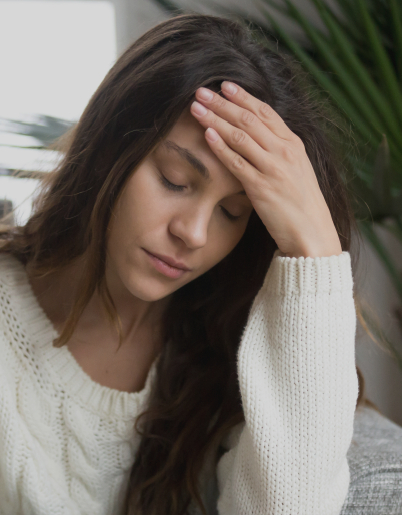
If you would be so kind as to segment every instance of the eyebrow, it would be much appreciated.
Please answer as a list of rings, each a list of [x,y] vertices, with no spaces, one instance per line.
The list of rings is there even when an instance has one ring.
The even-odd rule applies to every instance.
[[[161,147],[169,150],[173,150],[177,152],[180,157],[188,162],[194,170],[198,172],[204,179],[209,181],[211,180],[209,171],[203,162],[199,159],[188,149],[180,146],[174,142],[170,140],[165,140],[161,143]],[[246,195],[245,189],[241,191],[234,194],[238,195]]]

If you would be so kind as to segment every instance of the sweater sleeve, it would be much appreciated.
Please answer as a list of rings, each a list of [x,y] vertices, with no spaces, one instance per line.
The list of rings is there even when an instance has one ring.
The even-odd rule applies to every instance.
[[[355,363],[356,314],[353,296],[353,282],[350,254],[344,250],[341,254],[327,257],[284,257],[276,250],[262,286],[254,300],[242,335],[237,357],[237,370],[245,421],[233,429],[222,444],[226,451],[217,463],[217,473],[219,493],[217,507],[219,515],[339,515],[347,495],[350,478],[346,454],[352,439],[354,414],[358,393],[358,381]]]

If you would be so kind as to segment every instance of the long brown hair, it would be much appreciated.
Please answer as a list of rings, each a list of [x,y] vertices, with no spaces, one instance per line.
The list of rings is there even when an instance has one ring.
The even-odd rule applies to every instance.
[[[330,210],[343,250],[350,251],[352,234],[359,234],[345,183],[342,179],[343,165],[330,135],[331,124],[320,103],[316,101],[299,66],[288,57],[270,50],[255,40],[251,31],[238,22],[215,16],[196,14],[178,15],[158,24],[133,43],[116,62],[90,100],[78,123],[62,141],[63,159],[45,181],[30,218],[25,225],[1,231],[1,251],[11,253],[36,275],[45,274],[61,269],[86,252],[87,259],[76,301],[57,343],[61,346],[68,341],[84,308],[96,289],[101,293],[111,321],[115,323],[118,317],[104,279],[106,248],[106,234],[112,210],[131,174],[167,134],[192,100],[198,87],[205,86],[219,93],[222,80],[234,81],[257,98],[271,105],[302,140],[315,171],[322,192]],[[125,513],[140,515],[184,515],[191,501],[197,502],[205,514],[199,490],[198,477],[208,454],[216,460],[219,441],[235,425],[244,421],[236,370],[236,354],[252,302],[262,284],[277,246],[254,210],[241,240],[229,255],[206,273],[174,292],[163,317],[163,349],[157,364],[157,374],[148,409],[137,419],[136,426],[142,437],[131,473]],[[358,369],[360,389],[357,406],[364,402],[364,381]],[[352,253],[352,269],[356,270],[357,254]]]

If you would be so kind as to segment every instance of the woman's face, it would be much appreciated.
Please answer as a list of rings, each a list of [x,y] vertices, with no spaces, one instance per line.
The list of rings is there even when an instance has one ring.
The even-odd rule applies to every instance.
[[[242,184],[223,164],[210,148],[204,137],[205,130],[193,116],[187,108],[164,141],[141,164],[131,176],[118,201],[111,219],[108,236],[108,266],[113,268],[114,274],[131,294],[145,301],[155,301],[163,298],[206,272],[231,252],[244,234],[253,206],[245,193]],[[191,270],[185,271],[167,267],[149,254],[170,258],[184,265]]]

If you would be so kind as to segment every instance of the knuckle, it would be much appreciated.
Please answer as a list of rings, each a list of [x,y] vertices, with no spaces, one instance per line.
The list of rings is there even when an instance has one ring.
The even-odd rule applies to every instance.
[[[245,133],[243,131],[239,130],[234,130],[231,135],[231,142],[237,145],[240,145],[244,143],[246,139]]]
[[[241,114],[240,120],[243,125],[247,126],[251,126],[255,124],[256,118],[254,114],[247,110],[244,110]]]
[[[270,168],[270,176],[272,179],[281,180],[282,178],[282,172],[280,168],[274,164],[272,164],[272,165]]]
[[[245,166],[245,162],[243,158],[241,156],[237,155],[236,155],[232,158],[231,163],[231,168],[235,170],[239,171],[243,170]]]
[[[287,145],[284,145],[281,150],[281,154],[284,159],[289,162],[294,162],[295,160],[295,155],[292,149],[292,148]]]
[[[272,118],[274,112],[273,109],[269,105],[265,103],[261,103],[259,107],[259,115],[264,119],[268,119]]]
[[[248,183],[249,187],[254,194],[255,195],[257,195],[261,193],[262,189],[262,183],[259,174],[253,174],[248,178]]]
[[[226,102],[225,98],[224,100],[220,95],[214,95],[213,104],[213,105],[218,107],[219,108],[223,108]]]
[[[295,134],[294,133],[293,140],[294,142],[297,147],[302,150],[305,150],[305,146],[304,143],[300,137]]]
[[[223,153],[224,153],[227,148],[227,146],[221,137],[220,140],[216,143],[215,148],[218,152]]]
[[[209,126],[214,128],[217,129],[218,125],[218,118],[214,113],[210,112],[209,114],[208,112],[208,124]]]
[[[248,95],[246,91],[241,88],[239,88],[237,94],[237,98],[242,102],[247,100],[247,95]]]

